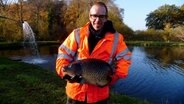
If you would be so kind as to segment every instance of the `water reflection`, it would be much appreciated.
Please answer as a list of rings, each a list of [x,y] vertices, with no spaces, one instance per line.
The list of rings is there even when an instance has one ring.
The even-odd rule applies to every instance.
[[[166,47],[162,48],[152,48],[134,47],[132,51],[132,64],[130,68],[129,75],[126,79],[120,80],[118,82],[115,86],[114,89],[115,92],[118,92],[143,99],[144,99],[148,100],[154,104],[184,104],[184,70],[182,66],[184,65],[183,60],[183,56],[182,52],[184,51],[184,48],[170,48]],[[181,62],[176,62],[179,60]]]
[[[173,64],[176,64],[181,67],[184,68],[184,64],[183,66],[184,60],[184,48],[182,47],[175,47],[169,48],[171,47],[166,47],[162,48],[158,47],[156,49],[154,48],[145,48],[146,54],[147,52],[150,56],[147,57],[150,58],[155,59],[160,60],[158,61],[162,64],[160,65],[167,67],[168,65],[168,67]]]

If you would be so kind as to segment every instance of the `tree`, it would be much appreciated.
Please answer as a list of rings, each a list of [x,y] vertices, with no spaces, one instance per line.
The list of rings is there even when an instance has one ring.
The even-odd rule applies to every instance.
[[[82,21],[87,19],[86,18],[82,18],[83,17],[81,16],[86,15],[85,12],[88,11],[89,3],[89,1],[87,0],[71,0],[68,5],[66,11],[64,15],[64,23],[68,32],[68,33],[72,31],[73,29],[78,27],[80,24],[80,26],[84,24],[82,23],[86,21]],[[81,18],[81,21],[77,19]],[[83,16],[85,17],[87,16]]]
[[[184,26],[179,26],[175,28],[174,28],[172,32],[173,35],[177,38],[182,41],[184,41]]]
[[[24,1],[24,9],[23,14],[24,20],[28,21],[32,28],[35,34],[36,39],[38,39],[42,40],[48,38],[49,38],[48,32],[48,28],[47,15],[48,14],[47,11],[47,7],[53,3],[49,0],[26,0],[28,1]]]
[[[180,16],[181,14],[180,19],[183,21],[181,21],[183,25],[184,23],[184,3],[182,6],[181,5],[179,9],[181,10],[181,13]]]
[[[107,4],[110,4],[108,5],[109,9],[109,19],[112,20],[113,24],[114,24],[114,28],[119,32],[123,34],[126,39],[132,36],[130,35],[133,35],[133,30],[130,28],[125,24],[124,25],[123,19],[124,13],[124,9],[120,8],[119,8],[112,2]]]
[[[14,1],[12,0],[0,0],[0,30],[2,30],[0,36],[1,38],[2,36],[5,40],[14,41],[20,40],[22,39],[22,35],[20,29],[21,31],[20,15],[19,16],[20,12],[20,4],[12,2]]]
[[[184,23],[184,12],[178,7],[174,5],[166,5],[159,7],[159,8],[147,15],[146,21],[146,25],[148,28],[149,29],[153,28],[154,29],[163,29],[167,26],[169,25],[171,29],[172,28],[173,28],[179,25],[183,25]]]
[[[64,12],[64,9],[66,6],[64,2],[62,1],[56,1],[58,2],[51,3],[51,4],[48,8],[48,31],[50,36],[52,36],[52,39],[59,40],[64,40],[62,39],[66,37],[66,29],[64,25],[64,20],[63,22],[64,14],[63,16]]]

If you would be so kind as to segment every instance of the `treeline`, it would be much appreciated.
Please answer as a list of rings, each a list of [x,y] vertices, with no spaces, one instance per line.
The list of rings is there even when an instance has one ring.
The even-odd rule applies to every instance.
[[[184,4],[180,6],[170,5],[165,5],[161,6],[157,9],[147,14],[146,22],[147,30],[138,30],[134,31],[125,24],[124,25],[123,19],[124,15],[124,11],[127,12],[123,8],[119,8],[115,5],[114,0],[19,0],[16,2],[14,2],[18,0],[0,0],[0,41],[23,41],[22,26],[22,20],[27,21],[32,28],[35,34],[36,40],[41,40],[39,41],[45,40],[58,41],[56,40],[63,41],[66,37],[73,29],[81,26],[88,22],[88,16],[89,10],[94,1],[102,1],[106,3],[108,7],[109,11],[109,19],[112,20],[117,31],[123,34],[126,40],[143,40],[150,41],[148,40],[155,41],[184,41]]]
[[[135,34],[131,39],[136,40],[140,40],[163,41],[168,41],[166,42],[175,41],[184,41],[184,4],[180,6],[170,5],[165,5],[161,6],[157,9],[152,12],[151,12],[147,15],[146,22],[146,26],[149,28],[145,31],[140,31],[140,30],[135,32]]]
[[[35,34],[36,40],[58,40],[60,41],[66,38],[66,37],[73,29],[81,26],[88,22],[88,12],[93,2],[97,1],[95,0],[23,0],[19,0],[19,2],[14,2],[14,0],[1,0],[0,5],[0,41],[21,41],[23,40],[22,29],[22,21],[27,21],[32,28]],[[124,34],[126,38],[127,37],[131,34],[132,35],[133,34],[133,30],[123,23],[123,12],[124,12],[122,8],[119,8],[115,5],[113,0],[100,0],[107,4],[109,11],[109,19],[110,19],[114,22],[114,26],[119,32]]]

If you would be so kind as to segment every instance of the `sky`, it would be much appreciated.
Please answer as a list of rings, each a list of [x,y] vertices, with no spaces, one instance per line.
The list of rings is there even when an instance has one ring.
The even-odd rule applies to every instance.
[[[166,4],[172,5],[173,4],[177,6],[182,6],[180,5],[184,4],[184,0],[115,0],[115,4],[119,7],[124,9],[124,15],[123,17],[124,23],[134,30],[143,30],[147,29],[145,25],[146,23],[145,18],[146,20],[147,15],[157,9],[161,6],[162,6]]]

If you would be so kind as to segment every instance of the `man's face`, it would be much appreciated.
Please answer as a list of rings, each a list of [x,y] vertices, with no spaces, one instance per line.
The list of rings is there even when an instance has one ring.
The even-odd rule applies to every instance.
[[[105,25],[104,24],[107,20],[107,15],[105,7],[97,5],[93,5],[95,6],[92,6],[91,10],[90,8],[89,19],[94,29],[97,31],[101,29],[103,29],[101,28]]]

